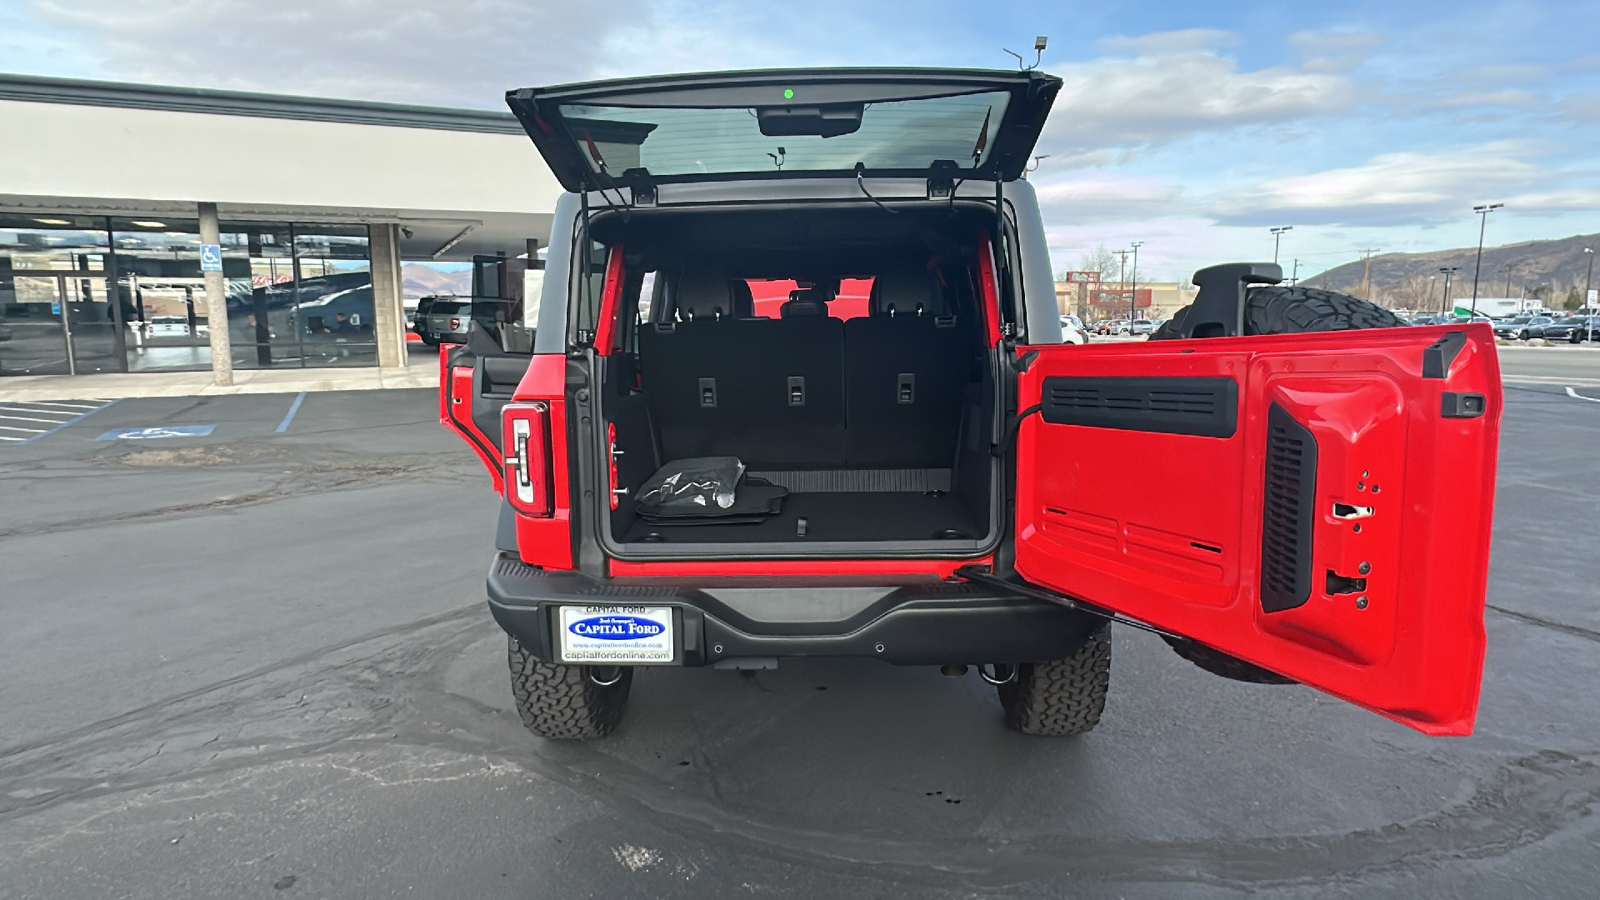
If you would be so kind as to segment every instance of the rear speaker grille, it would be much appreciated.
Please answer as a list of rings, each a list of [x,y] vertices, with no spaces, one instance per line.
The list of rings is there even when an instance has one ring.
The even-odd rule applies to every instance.
[[[1272,612],[1294,608],[1306,603],[1310,595],[1312,562],[1311,558],[1317,455],[1316,437],[1279,405],[1274,404],[1269,411],[1264,495],[1261,582],[1261,603],[1265,611]]]
[[[1237,383],[1229,377],[1097,377],[1051,376],[1044,379],[1042,416],[1046,422],[1159,433],[1219,437],[1233,436],[1237,417]]]

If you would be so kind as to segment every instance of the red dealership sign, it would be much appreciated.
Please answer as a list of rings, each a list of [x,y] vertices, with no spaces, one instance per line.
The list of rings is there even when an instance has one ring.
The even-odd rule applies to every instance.
[[[1090,293],[1090,304],[1096,308],[1112,312],[1128,309],[1131,301],[1135,307],[1150,307],[1153,301],[1150,289],[1141,288],[1136,290],[1126,289],[1121,291],[1101,288]]]

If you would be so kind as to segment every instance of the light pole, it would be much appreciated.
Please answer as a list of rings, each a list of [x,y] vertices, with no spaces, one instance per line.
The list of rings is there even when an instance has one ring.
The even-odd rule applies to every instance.
[[[1586,340],[1593,340],[1595,313],[1594,307],[1590,306],[1590,296],[1595,249],[1586,247],[1582,251],[1589,256],[1586,277],[1584,299],[1584,306],[1589,307],[1586,325]]]
[[[1130,338],[1133,333],[1133,328],[1132,323],[1135,317],[1135,310],[1137,299],[1137,261],[1138,249],[1142,245],[1143,241],[1133,241],[1131,245],[1133,256],[1132,279],[1132,291],[1130,297]]]
[[[1289,282],[1291,287],[1296,285],[1298,280],[1298,268],[1301,262],[1297,257],[1293,261],[1292,273]]]
[[[1504,203],[1495,203],[1475,206],[1473,212],[1480,215],[1480,238],[1475,266],[1471,311],[1472,315],[1476,316],[1476,301],[1478,294],[1479,275],[1481,271],[1481,259],[1487,218],[1488,214],[1503,207]]]
[[[1450,300],[1450,287],[1453,279],[1453,275],[1460,267],[1442,267],[1438,270],[1445,276],[1444,287],[1444,295],[1441,301],[1441,314],[1453,314],[1453,305]]]
[[[1277,264],[1279,256],[1279,247],[1281,239],[1281,235],[1288,230],[1292,230],[1293,226],[1277,226],[1269,229],[1274,238],[1274,250],[1273,263]]]

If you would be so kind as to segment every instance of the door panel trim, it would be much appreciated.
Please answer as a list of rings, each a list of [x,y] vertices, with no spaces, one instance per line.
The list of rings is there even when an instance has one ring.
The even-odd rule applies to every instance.
[[[1231,377],[1049,376],[1042,381],[1042,417],[1047,423],[1223,438],[1232,437],[1237,428],[1238,406],[1238,383]]]

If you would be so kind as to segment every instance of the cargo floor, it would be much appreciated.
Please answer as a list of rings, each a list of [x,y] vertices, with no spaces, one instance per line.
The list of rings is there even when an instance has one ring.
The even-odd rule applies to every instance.
[[[669,543],[725,542],[730,543],[776,542],[898,541],[939,539],[972,540],[981,538],[985,531],[960,499],[952,495],[903,492],[867,492],[863,493],[792,493],[784,500],[781,513],[762,522],[749,524],[653,525],[638,520],[621,536],[624,543],[647,541]],[[799,519],[806,519],[805,535],[799,535]]]

